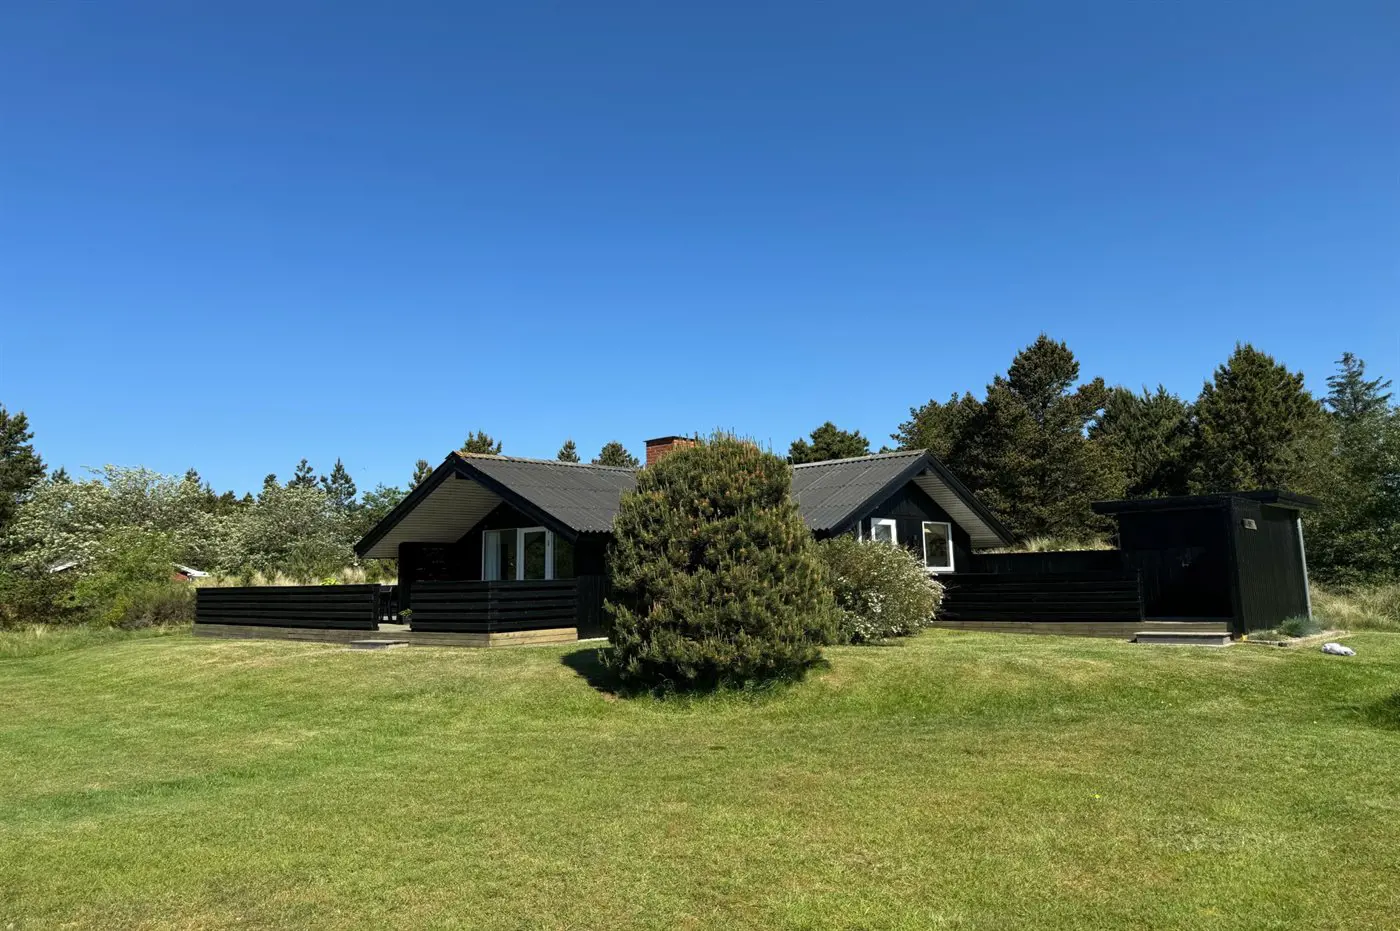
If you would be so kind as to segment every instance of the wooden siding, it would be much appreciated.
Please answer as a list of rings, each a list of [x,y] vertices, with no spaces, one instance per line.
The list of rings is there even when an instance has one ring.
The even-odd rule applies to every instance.
[[[377,609],[381,606],[380,586],[376,584],[361,585],[207,588],[198,588],[196,594],[196,624],[220,624],[308,628],[332,628],[364,631],[377,629]]]
[[[1141,588],[1136,573],[1110,572],[1078,572],[1054,575],[1038,574],[960,574],[946,580],[945,598],[938,617],[944,621],[1015,623],[1047,623],[1072,624],[1084,622],[1137,624],[1143,620]]]
[[[1298,541],[1297,512],[1236,498],[1231,512],[1239,579],[1240,633],[1271,628],[1291,617],[1309,615],[1309,606],[1302,550]],[[1254,530],[1244,527],[1244,520],[1254,520]]]
[[[578,614],[578,580],[537,581],[424,582],[415,585],[411,594],[409,625],[415,631],[489,633],[503,631],[575,627]]]
[[[929,521],[951,524],[954,553],[954,572],[965,572],[973,557],[969,534],[922,489],[911,481],[889,497],[867,516],[859,521],[860,536],[869,539],[873,519],[894,519],[896,523],[896,537],[899,544],[911,550],[922,560],[924,555],[922,532],[922,522]]]

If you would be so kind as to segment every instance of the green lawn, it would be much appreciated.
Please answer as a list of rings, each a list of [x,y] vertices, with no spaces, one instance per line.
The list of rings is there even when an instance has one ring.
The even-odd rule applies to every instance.
[[[34,650],[17,641],[0,650],[0,929],[63,928],[1236,928],[1392,928],[1400,914],[1400,635],[1367,632],[1351,638],[1355,659],[1247,645],[1221,650],[1141,646],[1109,641],[931,631],[896,647],[831,649],[829,666],[799,686],[760,698],[615,700],[579,675],[593,654],[583,647],[481,651],[411,648],[370,654],[294,643],[197,641],[185,634],[83,644],[79,637]]]

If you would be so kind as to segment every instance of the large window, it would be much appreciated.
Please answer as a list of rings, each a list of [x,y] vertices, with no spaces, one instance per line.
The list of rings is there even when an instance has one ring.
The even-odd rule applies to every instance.
[[[925,567],[931,571],[953,571],[954,567],[953,545],[951,529],[951,524],[942,522],[930,522],[926,521],[922,524]]]
[[[483,533],[482,580],[538,580],[574,578],[573,546],[569,541],[558,539],[553,532],[541,527],[487,530]]]

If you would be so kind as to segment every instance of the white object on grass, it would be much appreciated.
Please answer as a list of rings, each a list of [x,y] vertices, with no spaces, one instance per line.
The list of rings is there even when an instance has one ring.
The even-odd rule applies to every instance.
[[[1333,655],[1346,656],[1355,656],[1355,650],[1336,642],[1325,642],[1321,648],[1322,652]]]

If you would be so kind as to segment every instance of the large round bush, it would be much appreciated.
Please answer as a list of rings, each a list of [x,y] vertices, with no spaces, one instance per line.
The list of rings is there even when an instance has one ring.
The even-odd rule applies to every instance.
[[[820,657],[819,647],[834,635],[835,610],[816,547],[790,495],[791,472],[784,460],[738,439],[721,436],[675,452],[640,473],[635,491],[624,495],[615,524],[615,540],[608,556],[612,588],[605,622],[611,643],[604,660],[629,687],[675,689],[745,684],[796,675]]]
[[[942,599],[943,585],[929,575],[917,556],[905,548],[887,543],[857,540],[854,536],[844,535],[821,542],[819,546],[839,611],[838,638],[841,642],[868,643],[914,633],[932,623]]]

